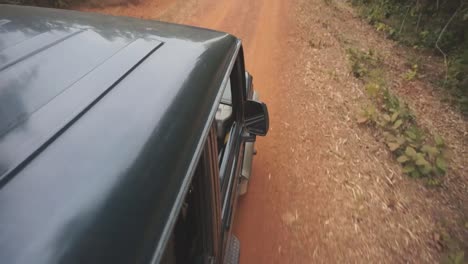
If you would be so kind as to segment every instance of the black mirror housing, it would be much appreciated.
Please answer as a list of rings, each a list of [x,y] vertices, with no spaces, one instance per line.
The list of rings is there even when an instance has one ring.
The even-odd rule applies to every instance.
[[[252,100],[247,100],[244,104],[244,113],[245,127],[248,132],[253,135],[264,136],[266,135],[269,129],[269,118],[267,106],[264,103]]]

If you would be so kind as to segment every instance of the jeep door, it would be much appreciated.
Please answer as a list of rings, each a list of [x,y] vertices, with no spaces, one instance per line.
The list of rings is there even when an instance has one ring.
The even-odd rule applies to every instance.
[[[245,144],[242,138],[244,128],[243,121],[243,103],[246,97],[245,92],[245,73],[243,60],[242,49],[235,63],[224,91],[223,97],[216,116],[219,156],[220,193],[221,195],[221,215],[222,227],[221,225],[222,247],[223,251],[228,249],[232,231],[232,224],[236,208],[238,195],[238,189],[242,167],[244,148]],[[223,255],[227,252],[223,252]]]

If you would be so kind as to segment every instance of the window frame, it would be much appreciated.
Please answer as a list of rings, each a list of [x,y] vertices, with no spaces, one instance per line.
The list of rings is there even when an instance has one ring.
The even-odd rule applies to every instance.
[[[243,105],[246,100],[246,87],[245,70],[242,47],[239,52],[231,72],[229,73],[231,84],[231,94],[234,120],[226,146],[225,152],[219,168],[220,181],[221,207],[221,213],[222,229],[221,234],[223,255],[227,247],[230,236],[232,231],[231,226],[237,205],[237,196],[241,170],[242,170],[245,143],[243,139],[244,127],[244,122]]]
[[[229,169],[237,166],[233,166],[234,158],[236,151],[239,151],[242,144],[243,122],[244,124],[243,115],[243,103],[246,97],[245,84],[245,73],[242,48],[237,57],[231,72],[229,74],[229,78],[231,90],[231,102],[233,117],[233,123],[229,134],[229,138],[226,144],[225,152],[219,166],[219,171],[221,186],[221,193],[223,197],[229,189],[229,184],[230,180],[228,176],[229,170]],[[227,83],[224,88],[226,89]]]
[[[221,241],[221,223],[219,181],[219,170],[217,160],[218,155],[216,129],[213,125],[210,130],[195,172],[195,174],[190,184],[199,188],[192,191],[198,195],[194,199],[194,203],[200,206],[198,214],[194,216],[199,218],[193,220],[201,223],[202,244],[203,252],[203,263],[210,264],[218,262],[222,254]],[[177,247],[177,241],[176,234],[178,226],[176,223],[171,232],[171,238],[166,245],[162,255],[164,261],[172,258],[164,258],[169,249],[174,255],[178,252]],[[175,255],[175,263],[177,263],[177,255]],[[177,222],[182,212],[180,210]],[[181,250],[190,250],[188,248]]]

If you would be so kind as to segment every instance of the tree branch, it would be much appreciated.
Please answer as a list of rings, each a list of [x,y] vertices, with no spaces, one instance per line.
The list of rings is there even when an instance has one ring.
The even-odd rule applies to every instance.
[[[416,32],[417,34],[419,30],[420,20],[421,22],[422,11],[421,11],[418,16],[418,18],[416,28]]]
[[[461,0],[460,5],[455,11],[443,28],[436,41],[435,46],[443,56],[444,58],[444,63],[446,67],[446,74],[444,82],[444,86],[445,86],[448,79],[448,69],[447,54],[440,48],[439,43],[443,35],[452,21],[456,16],[463,5],[463,0],[462,2]]]
[[[400,27],[399,34],[400,36],[403,29],[407,16],[410,10],[411,6],[408,6],[407,11]]]

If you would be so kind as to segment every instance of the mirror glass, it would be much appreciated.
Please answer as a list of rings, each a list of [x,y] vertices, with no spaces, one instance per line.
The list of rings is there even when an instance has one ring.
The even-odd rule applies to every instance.
[[[251,100],[247,100],[244,105],[244,115],[246,127],[247,131],[253,135],[264,136],[267,134],[269,127],[269,120],[268,111],[266,105],[263,103]]]

